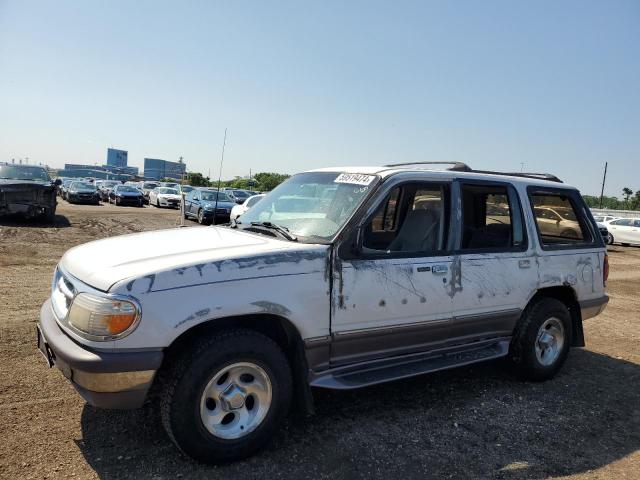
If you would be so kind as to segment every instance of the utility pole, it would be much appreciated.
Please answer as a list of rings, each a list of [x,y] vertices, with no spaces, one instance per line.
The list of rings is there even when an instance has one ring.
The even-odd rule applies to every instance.
[[[220,194],[221,179],[221,175],[223,163],[226,144],[227,128],[225,130],[222,150],[220,166],[219,172],[218,187],[216,194],[216,198],[213,217],[213,223],[215,226],[216,222],[217,211],[219,192]]]
[[[605,165],[603,178],[601,192],[599,206],[600,209],[602,209],[603,198],[603,194],[604,190],[606,177],[608,162],[605,162]]]

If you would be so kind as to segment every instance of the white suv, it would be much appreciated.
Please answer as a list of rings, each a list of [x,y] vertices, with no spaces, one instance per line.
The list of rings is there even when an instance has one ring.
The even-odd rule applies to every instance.
[[[108,408],[136,408],[147,399],[159,402],[164,426],[177,447],[193,457],[211,463],[243,458],[263,447],[283,421],[292,401],[307,412],[313,411],[312,387],[351,389],[505,356],[525,378],[537,381],[551,379],[564,363],[571,346],[584,346],[582,321],[601,312],[609,299],[603,291],[609,270],[605,247],[597,226],[578,191],[550,175],[477,172],[460,163],[440,171],[427,164],[403,164],[380,167],[329,168],[293,175],[231,225],[163,230],[104,239],[73,248],[62,257],[54,276],[51,299],[43,305],[38,326],[38,343],[50,365],[56,365],[90,404]],[[549,228],[549,211],[558,212],[557,228]]]

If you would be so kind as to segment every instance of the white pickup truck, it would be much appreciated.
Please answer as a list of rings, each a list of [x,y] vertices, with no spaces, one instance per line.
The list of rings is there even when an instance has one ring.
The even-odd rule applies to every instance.
[[[552,377],[563,364],[571,346],[584,346],[582,321],[599,314],[609,300],[603,291],[609,270],[606,252],[599,230],[578,191],[550,175],[475,171],[460,163],[438,171],[428,164],[402,164],[379,167],[329,168],[294,175],[230,225],[171,229],[104,239],[69,249],[55,270],[51,297],[41,308],[37,341],[50,366],[55,364],[89,403],[104,408],[136,408],[148,400],[159,402],[162,419],[169,436],[181,450],[201,461],[213,463],[244,458],[263,446],[282,422],[292,402],[305,411],[313,411],[312,387],[351,389],[504,356],[522,376],[538,382]],[[547,219],[550,210],[562,212],[562,223]]]

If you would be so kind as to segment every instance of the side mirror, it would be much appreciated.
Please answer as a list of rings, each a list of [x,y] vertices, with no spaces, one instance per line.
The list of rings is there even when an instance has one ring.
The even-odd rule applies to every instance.
[[[347,260],[351,259],[355,259],[360,257],[362,253],[362,228],[358,227],[349,235],[346,241],[342,243],[339,249],[339,254],[340,258]]]
[[[62,184],[62,180],[59,178],[58,178],[54,181],[54,185],[59,186]]]

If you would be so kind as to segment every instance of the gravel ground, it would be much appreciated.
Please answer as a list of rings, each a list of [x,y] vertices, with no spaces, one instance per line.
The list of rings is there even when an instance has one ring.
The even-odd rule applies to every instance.
[[[612,478],[640,479],[640,248],[610,248],[611,274],[607,289],[612,301],[602,315],[585,323],[587,348],[573,350],[563,370],[553,381],[537,384],[521,382],[509,374],[499,361],[348,392],[315,390],[316,417],[292,417],[268,449],[246,461],[219,467],[202,466],[179,454],[167,438],[151,410],[125,411],[104,411],[88,407],[56,369],[47,369],[35,345],[35,323],[41,304],[48,298],[53,268],[65,250],[77,244],[111,235],[170,227],[179,223],[177,211],[107,206],[78,206],[61,203],[54,227],[15,220],[0,221],[0,478],[15,479],[46,478],[213,478],[465,478],[495,478],[506,479],[563,477],[579,479]]]

